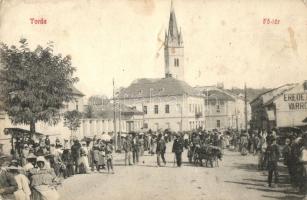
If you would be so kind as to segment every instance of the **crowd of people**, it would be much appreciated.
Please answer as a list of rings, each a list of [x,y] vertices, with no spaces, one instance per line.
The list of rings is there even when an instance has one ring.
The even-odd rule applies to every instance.
[[[268,170],[268,187],[274,187],[278,186],[279,180],[279,170],[278,163],[285,165],[287,167],[290,180],[292,187],[293,185],[294,190],[300,193],[306,193],[307,181],[306,171],[307,163],[307,133],[301,131],[295,132],[291,132],[287,134],[277,134],[276,130],[269,131],[265,131],[253,132],[233,135],[233,149],[240,151],[242,155],[252,154],[258,156],[258,170]],[[274,177],[274,185],[273,182],[273,175]]]
[[[192,163],[202,159],[200,153],[203,148],[207,150],[211,148],[217,150],[219,160],[226,148],[232,151],[238,151],[243,156],[250,154],[255,156],[258,155],[258,170],[268,170],[268,186],[273,188],[278,182],[278,162],[282,159],[284,164],[288,167],[291,183],[298,191],[303,192],[306,187],[306,162],[303,158],[306,153],[307,134],[292,134],[284,139],[284,142],[277,141],[278,137],[275,131],[253,132],[248,133],[243,131],[230,130],[222,131],[215,130],[209,131],[201,130],[197,130],[190,132],[180,132],[176,133],[167,130],[158,132],[134,132],[118,135],[116,151],[124,153],[124,163],[126,166],[133,165],[137,165],[145,153],[152,156],[156,155],[157,166],[161,167],[167,164],[165,156],[167,143],[173,141],[171,150],[174,154],[174,166],[182,167],[182,153],[187,149],[187,156]],[[4,156],[0,157],[1,162],[0,181],[0,198],[22,200],[46,200],[59,198],[56,188],[61,184],[61,180],[81,173],[85,174],[103,172],[114,173],[113,160],[113,153],[115,150],[114,138],[105,133],[104,137],[95,136],[91,139],[85,138],[81,141],[76,138],[61,141],[57,137],[54,143],[50,141],[49,136],[35,140],[31,138],[17,138],[11,153],[13,158],[9,164]],[[275,184],[272,184],[273,176]],[[204,158],[208,159],[208,155]]]

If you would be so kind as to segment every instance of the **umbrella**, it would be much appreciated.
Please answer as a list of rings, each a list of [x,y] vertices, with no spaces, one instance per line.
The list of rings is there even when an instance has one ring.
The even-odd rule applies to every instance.
[[[103,134],[100,138],[102,139],[100,140],[110,141],[111,140],[111,136],[110,136],[107,134]]]

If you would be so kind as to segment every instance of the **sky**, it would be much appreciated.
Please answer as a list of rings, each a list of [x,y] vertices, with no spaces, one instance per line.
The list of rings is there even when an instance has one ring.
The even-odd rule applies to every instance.
[[[21,37],[26,38],[33,49],[38,44],[43,45],[52,40],[55,44],[55,52],[72,56],[72,64],[77,70],[76,74],[80,79],[76,86],[88,97],[92,95],[112,95],[112,77],[117,87],[126,87],[134,80],[138,78],[155,78],[164,77],[164,59],[163,40],[168,24],[171,1],[167,0],[60,0],[2,0],[0,10],[0,41],[11,45],[17,43]],[[181,30],[183,35],[185,59],[184,66],[186,82],[193,86],[200,85],[213,85],[219,82],[223,82],[226,88],[237,87],[243,88],[245,82],[248,87],[259,88],[266,87],[270,88],[277,87],[283,84],[307,80],[307,3],[303,0],[184,0],[173,0],[178,26]],[[47,20],[47,24],[31,24],[30,18],[39,19],[43,18]],[[280,20],[278,24],[263,24],[263,18]]]

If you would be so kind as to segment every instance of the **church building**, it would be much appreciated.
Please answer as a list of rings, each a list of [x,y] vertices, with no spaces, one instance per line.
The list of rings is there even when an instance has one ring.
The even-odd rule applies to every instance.
[[[168,30],[165,34],[164,49],[165,73],[165,77],[153,79],[143,78],[138,79],[132,82],[130,86],[121,90],[118,97],[120,102],[144,113],[142,123],[142,127],[146,130],[152,129],[153,131],[169,129],[172,131],[181,131],[192,130],[197,128],[204,127],[204,98],[197,92],[189,84],[184,81],[184,50],[182,32],[178,29],[175,12],[173,5],[171,6]]]

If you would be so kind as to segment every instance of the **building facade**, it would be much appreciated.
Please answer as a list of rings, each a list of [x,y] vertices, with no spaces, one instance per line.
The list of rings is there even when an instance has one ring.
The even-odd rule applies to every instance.
[[[265,129],[270,130],[273,128],[301,127],[307,127],[307,81],[301,83],[287,84],[267,92],[260,95],[255,99],[251,102],[252,112],[252,127],[255,129]]]
[[[181,131],[192,130],[197,128],[204,127],[204,104],[203,97],[198,95],[194,89],[183,81],[170,77],[166,78],[156,79],[139,79],[133,82],[129,87],[125,88],[120,91],[119,98],[122,103],[131,107],[144,113],[143,120],[143,127],[148,130],[150,129],[154,131],[168,129],[172,131]]]
[[[202,87],[194,87],[204,98],[205,110],[205,127],[208,129],[234,129],[238,130],[245,129],[245,101],[243,95],[237,95],[233,94],[228,91],[224,90],[223,88],[219,88],[214,86],[206,86]],[[247,122],[249,122],[251,115],[251,109],[248,101],[246,106],[247,114]]]
[[[133,131],[140,131],[143,127],[143,112],[137,110],[129,107],[123,104],[119,104],[119,101],[116,101],[115,107],[113,103],[108,103],[104,105],[97,105],[93,106],[93,116],[82,119],[81,129],[84,137],[92,137],[95,135],[99,135],[107,133],[111,135],[115,132],[127,133]],[[115,116],[115,124],[114,121],[114,114]]]

